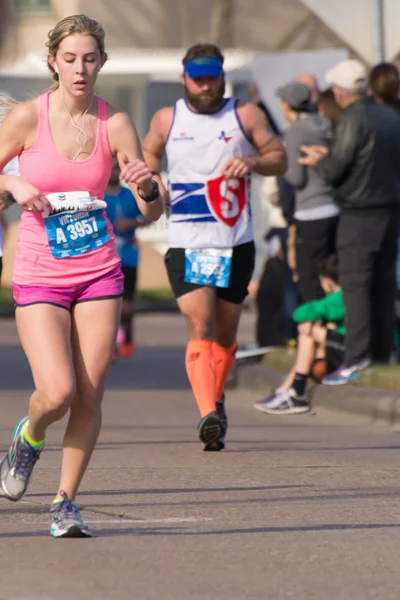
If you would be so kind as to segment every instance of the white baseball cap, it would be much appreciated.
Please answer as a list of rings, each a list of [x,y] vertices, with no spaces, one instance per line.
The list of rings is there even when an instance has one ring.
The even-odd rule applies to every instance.
[[[328,71],[325,75],[325,80],[331,84],[339,87],[350,92],[360,92],[366,90],[368,81],[368,75],[367,70],[363,64],[357,60],[351,59],[347,59],[340,62],[333,68]]]

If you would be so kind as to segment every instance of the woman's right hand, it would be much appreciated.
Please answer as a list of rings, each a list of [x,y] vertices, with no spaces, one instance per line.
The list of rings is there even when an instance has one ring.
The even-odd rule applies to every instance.
[[[32,212],[43,212],[44,208],[52,206],[42,192],[40,192],[37,188],[21,177],[17,176],[10,176],[10,181],[8,187],[9,191],[20,206],[24,210]]]

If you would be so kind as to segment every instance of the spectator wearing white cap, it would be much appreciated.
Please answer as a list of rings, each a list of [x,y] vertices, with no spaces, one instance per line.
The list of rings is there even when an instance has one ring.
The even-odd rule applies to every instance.
[[[295,193],[296,257],[296,268],[299,280],[298,285],[303,302],[308,302],[324,297],[324,292],[320,284],[319,265],[322,260],[336,251],[336,237],[339,209],[334,201],[332,185],[324,179],[313,169],[299,164],[297,159],[302,156],[301,148],[302,144],[311,145],[327,145],[330,141],[332,133],[330,123],[325,119],[310,111],[311,103],[311,91],[309,86],[297,81],[293,81],[277,89],[276,93],[280,99],[283,112],[289,124],[285,134],[285,144],[288,160],[288,170],[283,177],[286,182],[293,186]]]
[[[341,208],[337,242],[340,271],[340,283],[343,289],[346,309],[346,345],[345,364],[322,381],[327,384],[336,385],[346,383],[357,377],[358,373],[369,366],[371,360],[382,363],[388,362],[393,343],[395,295],[396,289],[395,274],[398,222],[398,209],[400,201],[400,120],[392,109],[366,95],[368,76],[365,67],[357,60],[344,60],[326,74],[325,78],[332,86],[338,104],[344,109],[338,121],[330,149],[318,147],[301,147],[307,156],[299,159],[300,164],[315,167],[317,173],[334,186],[336,200]]]

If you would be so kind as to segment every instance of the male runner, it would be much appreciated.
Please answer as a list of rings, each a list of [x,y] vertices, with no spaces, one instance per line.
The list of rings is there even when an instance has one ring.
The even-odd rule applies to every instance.
[[[190,48],[183,59],[183,73],[181,77],[185,97],[177,101],[174,107],[162,108],[154,116],[143,145],[145,159],[153,174],[159,170],[161,157],[166,152],[168,163],[168,190],[165,194],[168,211],[168,250],[165,260],[170,282],[180,310],[188,321],[189,335],[186,356],[186,370],[201,416],[197,431],[206,451],[223,450],[227,424],[224,402],[224,386],[235,360],[237,331],[242,303],[246,295],[254,264],[254,247],[249,200],[250,173],[254,171],[263,175],[282,175],[286,169],[286,156],[282,145],[270,133],[263,111],[252,104],[239,104],[235,98],[224,98],[225,82],[223,67],[224,58],[217,45],[197,44]]]

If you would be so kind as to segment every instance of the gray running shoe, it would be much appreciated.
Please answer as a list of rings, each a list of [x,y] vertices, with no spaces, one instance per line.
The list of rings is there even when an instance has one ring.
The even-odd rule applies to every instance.
[[[59,502],[53,502],[51,507],[52,523],[50,530],[50,535],[57,538],[81,538],[92,537],[92,534],[87,525],[83,521],[78,506],[73,502],[71,502],[65,492],[60,492],[63,500]]]
[[[303,396],[299,396],[293,388],[288,389],[290,390],[278,390],[272,395],[268,396],[265,400],[259,401],[254,404],[255,408],[261,412],[269,414],[300,414],[309,412],[311,408],[310,400],[306,392]]]
[[[40,456],[42,448],[38,449],[34,449],[23,439],[22,430],[29,417],[25,417],[16,425],[13,435],[13,441],[7,454],[0,463],[0,494],[12,501],[19,501],[25,494],[29,484],[33,469]]]

